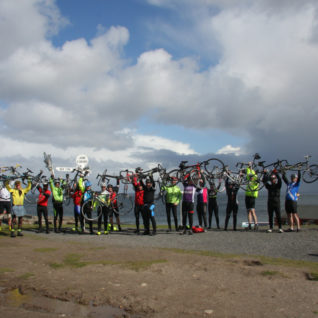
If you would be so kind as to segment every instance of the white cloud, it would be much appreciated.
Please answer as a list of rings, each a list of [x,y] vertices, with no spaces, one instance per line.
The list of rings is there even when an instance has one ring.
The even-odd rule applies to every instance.
[[[300,5],[295,0],[290,7],[285,0],[278,5],[273,1],[242,1],[238,6],[236,1],[172,1],[169,8],[176,8],[189,19],[193,28],[174,28],[173,24],[166,23],[167,30],[175,29],[171,39],[184,39],[199,38],[198,55],[218,51],[218,65],[214,61],[209,68],[200,71],[198,59],[189,57],[177,60],[167,49],[160,48],[143,52],[135,64],[128,64],[121,54],[129,40],[129,29],[119,26],[106,29],[102,26],[96,26],[98,30],[97,36],[89,40],[82,38],[66,42],[60,47],[54,47],[48,37],[66,23],[53,1],[36,0],[30,1],[21,0],[20,7],[8,0],[0,0],[0,39],[3,49],[0,54],[0,99],[8,106],[0,111],[1,130],[3,140],[7,154],[30,156],[42,148],[49,148],[62,158],[83,150],[100,161],[110,158],[121,163],[139,161],[138,157],[148,151],[171,151],[180,155],[196,154],[191,145],[174,140],[156,136],[141,135],[137,132],[121,133],[125,127],[132,127],[141,116],[148,116],[160,122],[206,131],[211,128],[238,135],[247,135],[251,141],[250,146],[263,148],[270,152],[276,149],[286,150],[289,146],[285,138],[294,140],[298,134],[308,147],[314,144],[317,130],[318,113],[316,109],[318,70],[318,45],[313,39],[317,26],[316,2],[307,1]],[[242,150],[228,145],[222,148],[219,153],[236,153]],[[151,0],[152,5],[168,5],[167,1]],[[306,123],[306,129],[298,129],[301,123]],[[245,148],[245,152],[254,150]]]
[[[225,146],[220,149],[216,151],[216,154],[225,154],[223,155],[233,154],[237,156],[242,155],[242,151],[240,147],[234,147],[231,145],[227,145]]]

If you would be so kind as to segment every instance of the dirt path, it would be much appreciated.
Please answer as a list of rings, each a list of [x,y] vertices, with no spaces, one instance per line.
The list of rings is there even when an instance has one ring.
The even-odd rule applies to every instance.
[[[318,272],[318,264],[313,262],[291,261],[287,262],[249,257],[237,257],[201,251],[197,253],[174,249],[164,249],[148,247],[131,247],[115,246],[110,242],[86,242],[76,240],[72,235],[63,240],[57,240],[52,236],[37,235],[28,233],[22,238],[13,239],[0,235],[0,249],[2,255],[0,261],[0,307],[1,317],[119,317],[290,317],[318,317],[318,281],[306,279],[309,273]]]

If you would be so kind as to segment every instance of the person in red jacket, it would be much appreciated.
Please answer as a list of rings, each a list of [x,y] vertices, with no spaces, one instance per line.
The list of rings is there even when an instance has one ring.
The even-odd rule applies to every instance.
[[[135,175],[133,179],[133,185],[135,192],[135,205],[134,210],[136,222],[136,228],[135,233],[139,234],[140,230],[139,229],[140,222],[139,221],[140,214],[143,218],[144,199],[144,191],[143,187],[141,183],[137,178],[138,174]]]
[[[77,231],[78,233],[82,233],[84,230],[84,224],[83,219],[81,216],[81,204],[82,196],[83,194],[78,185],[77,184],[74,193],[73,192],[72,196],[74,207],[74,214],[75,224],[75,228],[73,228],[73,231]],[[78,226],[78,222],[80,221],[81,228],[81,232],[79,231]]]
[[[37,187],[39,194],[37,202],[38,226],[39,225],[38,233],[42,233],[42,213],[44,218],[46,227],[46,233],[49,234],[48,212],[48,207],[47,209],[48,204],[48,200],[51,194],[51,193],[48,189],[48,183],[43,183],[43,188],[40,186]]]

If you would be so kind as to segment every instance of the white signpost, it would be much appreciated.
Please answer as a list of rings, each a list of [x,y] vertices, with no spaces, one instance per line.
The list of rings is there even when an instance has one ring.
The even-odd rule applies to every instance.
[[[77,167],[78,167],[82,169],[83,169],[88,166],[88,157],[86,155],[82,154],[83,155],[78,155],[76,158],[76,163]]]
[[[75,169],[72,167],[56,167],[55,169],[60,172],[71,172]]]

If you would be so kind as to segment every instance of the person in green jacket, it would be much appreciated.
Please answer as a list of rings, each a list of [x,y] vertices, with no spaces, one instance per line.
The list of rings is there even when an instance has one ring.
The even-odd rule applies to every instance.
[[[57,233],[61,232],[62,225],[63,221],[63,198],[64,200],[63,194],[63,190],[61,187],[61,181],[57,179],[55,180],[54,181],[54,176],[52,173],[50,180],[50,185],[52,193],[53,210],[54,216],[54,232]],[[57,227],[57,219],[59,219],[58,229]]]
[[[250,161],[249,165],[246,170],[246,176],[248,184],[247,183],[247,188],[245,194],[245,203],[247,211],[248,217],[248,228],[250,231],[252,227],[251,225],[254,220],[254,231],[258,230],[258,222],[255,210],[255,202],[258,195],[259,181],[257,175],[253,169],[252,168],[252,164]]]
[[[166,192],[165,199],[166,203],[166,207],[167,221],[169,229],[167,231],[171,232],[171,222],[170,211],[172,211],[175,225],[175,230],[178,231],[177,207],[179,204],[182,198],[182,193],[180,188],[176,185],[177,181],[175,177],[173,179],[170,186],[163,186],[162,185],[161,190]]]

